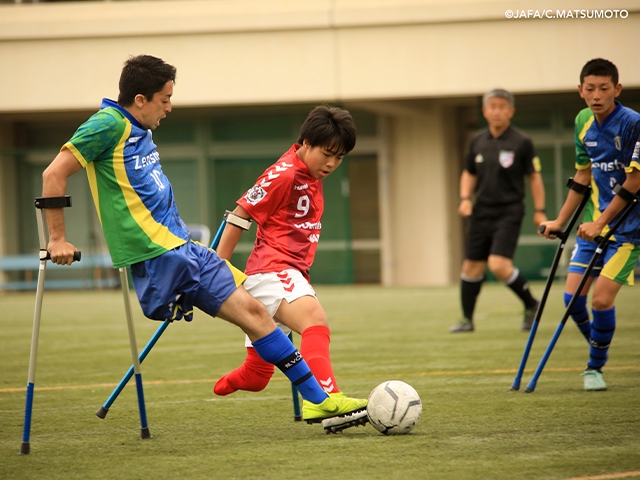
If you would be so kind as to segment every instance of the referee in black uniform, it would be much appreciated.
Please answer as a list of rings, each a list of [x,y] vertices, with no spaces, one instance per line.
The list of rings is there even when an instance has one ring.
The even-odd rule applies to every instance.
[[[463,317],[459,324],[451,328],[450,332],[470,332],[474,330],[473,315],[477,299],[483,283],[487,266],[496,278],[506,284],[523,302],[525,311],[522,331],[530,330],[539,303],[531,294],[527,281],[512,263],[525,211],[524,200],[525,193],[524,178],[528,179],[535,211],[533,220],[536,226],[546,220],[544,187],[540,173],[540,162],[535,153],[532,140],[509,123],[515,111],[513,96],[505,90],[497,89],[483,95],[483,113],[489,127],[472,138],[460,182],[460,201],[458,211],[461,216],[470,218],[461,275],[461,298]]]

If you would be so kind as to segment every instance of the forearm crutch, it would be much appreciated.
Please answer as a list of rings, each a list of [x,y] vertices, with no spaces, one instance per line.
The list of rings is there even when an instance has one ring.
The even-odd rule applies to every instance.
[[[544,291],[540,301],[538,309],[535,315],[534,319],[518,370],[510,389],[512,391],[517,391],[520,387],[522,377],[539,324],[550,290],[553,283],[558,265],[563,254],[569,236],[576,222],[580,216],[589,199],[591,187],[585,186],[583,192],[583,198],[574,213],[568,225],[564,231],[560,232],[553,232],[560,241],[556,251],[550,271],[548,275]],[[566,185],[571,188],[574,183],[571,177]],[[540,226],[540,233],[544,233],[544,226]]]
[[[299,398],[298,391],[295,385],[291,382],[292,398],[293,404],[294,422],[302,421],[303,419],[300,408],[300,403]],[[291,330],[288,335],[289,340],[293,343],[293,338]]]
[[[538,380],[550,355],[577,300],[597,260],[604,250],[610,238],[619,226],[631,212],[638,202],[639,199],[637,195],[633,195],[630,200],[609,230],[603,237],[599,236],[595,239],[598,243],[596,250],[584,273],[578,286],[575,291],[559,324],[533,376],[524,391],[526,393],[530,393],[534,391]]]
[[[104,419],[113,403],[130,380],[134,373],[135,367],[135,362],[129,369],[103,405],[96,411],[96,415],[100,418]],[[165,320],[155,332],[141,352],[138,358],[136,354],[136,358],[141,364],[154,346],[172,321],[170,320]],[[223,221],[220,226],[213,240],[210,248],[215,249],[218,245],[227,221]]]
[[[140,361],[139,359],[131,306],[127,271],[127,267],[121,267],[119,270],[125,308],[126,319],[128,328],[133,365],[132,365],[135,376],[136,387],[140,418],[141,428],[141,438],[144,439],[152,438],[148,427],[144,397]]]
[[[23,436],[20,453],[25,455],[30,453],[30,433],[35,382],[36,363],[39,337],[39,332],[47,262],[50,258],[50,254],[47,250],[47,240],[44,227],[45,223],[44,214],[44,209],[51,208],[62,208],[71,207],[71,196],[63,196],[61,197],[39,197],[35,199],[35,203],[39,241],[39,258],[40,262],[39,266],[33,324],[28,373],[28,380],[26,392],[26,398],[23,433]],[[81,251],[75,251],[73,261],[79,261],[81,258]]]

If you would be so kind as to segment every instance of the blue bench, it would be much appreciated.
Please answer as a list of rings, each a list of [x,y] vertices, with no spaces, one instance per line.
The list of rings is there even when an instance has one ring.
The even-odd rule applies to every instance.
[[[61,275],[55,275],[56,278],[45,277],[45,289],[77,289],[112,288],[120,286],[119,276],[115,272],[109,253],[101,254],[83,254],[80,262],[75,262],[70,266],[62,266],[47,262],[47,272],[54,272],[63,271],[76,272],[83,270],[91,272],[91,278],[78,278],[78,273],[67,275],[71,278],[59,278]],[[33,254],[25,254],[0,257],[0,272],[23,272],[21,280],[0,281],[0,290],[35,290],[37,286],[37,277],[40,263],[37,253]]]

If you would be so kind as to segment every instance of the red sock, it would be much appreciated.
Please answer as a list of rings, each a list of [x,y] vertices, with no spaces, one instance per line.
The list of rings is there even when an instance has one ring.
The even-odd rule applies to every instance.
[[[322,388],[328,393],[338,393],[339,389],[334,375],[329,353],[330,335],[330,331],[328,327],[322,326],[313,326],[305,329],[302,333],[300,352]]]
[[[255,392],[263,390],[269,382],[274,372],[274,365],[263,360],[258,354],[253,347],[247,347],[247,355],[243,364],[239,367],[223,376],[217,381],[214,387],[214,393],[220,396],[224,396],[232,393],[238,390],[243,390]]]

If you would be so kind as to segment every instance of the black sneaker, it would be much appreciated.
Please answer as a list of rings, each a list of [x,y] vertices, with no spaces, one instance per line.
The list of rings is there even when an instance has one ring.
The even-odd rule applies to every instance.
[[[537,313],[540,303],[538,300],[533,307],[525,309],[524,314],[523,325],[522,323],[521,331],[530,331],[532,327],[534,319]]]
[[[460,332],[473,332],[474,330],[474,326],[472,321],[465,318],[463,318],[463,320],[458,324],[452,327],[451,327],[449,331],[453,333]]]

